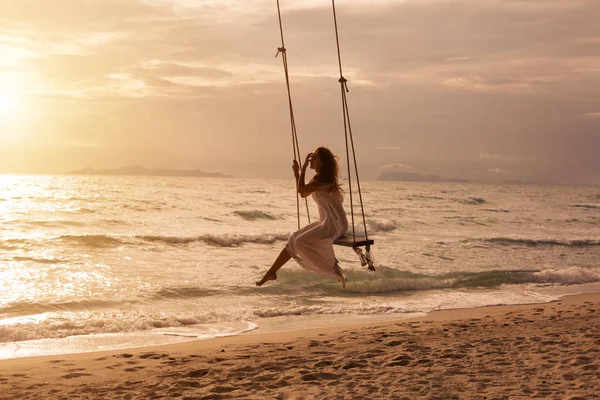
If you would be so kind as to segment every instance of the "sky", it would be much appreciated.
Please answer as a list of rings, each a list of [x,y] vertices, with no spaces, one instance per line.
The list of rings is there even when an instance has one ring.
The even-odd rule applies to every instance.
[[[84,167],[115,168],[137,164],[153,168],[198,169],[223,172],[238,177],[291,178],[292,143],[286,90],[281,57],[274,57],[280,44],[276,0],[0,0],[0,172],[27,173],[59,173]],[[600,184],[600,0],[338,0],[336,4],[344,78],[348,79],[348,102],[361,179],[375,179],[385,170],[491,182],[516,180],[574,184]],[[303,155],[321,145],[331,148],[345,166],[345,149],[338,66],[331,2],[327,0],[280,0],[299,143]]]

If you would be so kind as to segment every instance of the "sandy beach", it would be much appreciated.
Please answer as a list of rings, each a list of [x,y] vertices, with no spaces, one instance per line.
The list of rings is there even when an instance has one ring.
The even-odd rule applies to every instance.
[[[375,325],[361,325],[267,334],[254,334],[122,351],[25,358],[0,361],[0,399],[266,399],[418,399],[566,399],[575,400],[600,398],[600,317],[599,312],[600,294],[565,296],[561,301],[543,304],[489,307],[433,312],[422,318]]]

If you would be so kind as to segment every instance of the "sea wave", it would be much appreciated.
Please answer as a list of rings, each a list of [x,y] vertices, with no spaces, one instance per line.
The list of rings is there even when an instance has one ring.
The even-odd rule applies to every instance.
[[[244,312],[206,312],[178,314],[156,313],[148,313],[140,311],[120,310],[105,312],[56,313],[42,317],[38,316],[0,321],[0,343],[50,338],[63,338],[71,336],[116,333],[126,333],[169,328],[186,327],[203,324],[220,322],[243,321],[248,317],[252,318],[252,313]]]
[[[289,237],[289,233],[279,233],[277,234],[224,234],[220,235],[216,234],[207,234],[203,235],[186,237],[170,236],[152,236],[150,235],[136,236],[134,237],[149,242],[160,242],[171,245],[186,244],[197,242],[217,247],[237,247],[246,244],[272,244],[278,241],[286,241]]]
[[[600,281],[600,270],[580,267],[570,267],[562,270],[550,269],[536,272],[532,275],[535,282],[540,283],[569,284],[580,284],[591,283]]]
[[[30,239],[22,238],[12,238],[10,239],[0,240],[0,250],[15,250],[27,247],[30,243],[31,241]]]
[[[12,258],[14,261],[23,262],[32,262],[40,264],[55,264],[59,263],[64,262],[67,260],[60,258],[54,258],[32,257],[20,256],[16,256]]]
[[[151,243],[161,243],[167,245],[187,245],[193,243],[200,243],[216,247],[237,247],[247,244],[255,244],[266,245],[275,243],[279,241],[286,241],[289,237],[289,233],[277,233],[273,234],[207,234],[195,236],[142,235],[126,236],[128,235],[65,235],[47,238],[21,239],[11,239],[0,241],[0,250],[14,250],[24,246],[30,247],[33,244],[42,245],[46,242],[58,242],[72,246],[78,246],[90,248],[97,248],[101,249],[106,248],[126,246],[139,246],[140,242]],[[21,261],[28,261],[23,258]],[[35,261],[37,260],[31,259],[29,261]]]
[[[82,245],[88,247],[98,248],[113,247],[118,247],[127,243],[124,237],[120,237],[107,235],[98,235],[63,235],[54,239],[70,245]]]
[[[18,238],[0,241],[0,249],[7,250],[13,250],[21,248],[28,248],[34,245],[38,246],[45,245],[49,242],[57,242],[71,246],[80,246],[94,248],[118,247],[127,244],[127,237],[123,237],[107,235],[83,235],[65,235],[50,237]]]
[[[376,304],[362,303],[364,304],[350,306],[318,305],[295,305],[284,307],[275,307],[259,309],[254,311],[254,315],[259,318],[267,318],[289,316],[326,315],[354,314],[367,315],[376,315],[399,312],[406,312],[403,307],[383,304]]]
[[[529,238],[507,237],[493,237],[489,238],[472,240],[472,239],[465,240],[465,242],[481,241],[504,246],[527,246],[531,247],[540,246],[554,246],[577,247],[600,246],[600,239],[556,239],[552,238],[542,239]]]
[[[37,227],[37,226],[42,227],[61,227],[65,226],[70,227],[81,227],[86,225],[86,223],[82,222],[66,220],[34,220],[30,221],[24,221],[25,224]]]
[[[201,287],[166,287],[168,288],[163,288],[156,292],[153,297],[156,299],[189,299],[213,296],[218,294],[222,292],[214,289],[209,289]]]
[[[251,221],[259,219],[275,220],[277,218],[266,212],[258,210],[238,210],[233,212],[233,214],[238,216],[246,220],[250,220]]]
[[[396,230],[398,225],[396,221],[383,219],[379,220],[372,219],[366,221],[370,232],[388,232]]]
[[[416,308],[402,300],[385,302],[373,301],[370,295],[407,291],[454,289],[492,288],[513,284],[525,285],[554,284],[565,285],[600,282],[600,270],[576,267],[566,269],[490,271],[480,273],[460,272],[431,276],[383,267],[376,273],[349,269],[346,290],[341,289],[338,284],[325,277],[311,275],[312,279],[307,279],[308,271],[298,270],[281,271],[278,285],[268,286],[259,290],[252,289],[255,296],[284,293],[288,295],[291,290],[309,297],[325,299],[331,296],[340,296],[349,300],[343,302],[284,300],[277,306],[254,306],[241,303],[239,307],[183,312],[168,312],[132,309],[131,304],[106,301],[75,301],[51,304],[17,303],[0,309],[0,342],[11,342],[47,338],[60,338],[81,335],[136,332],[161,329],[191,327],[203,324],[254,321],[258,318],[289,316],[334,315],[373,315],[429,311],[428,305]],[[215,295],[218,299],[219,293],[198,287],[164,288],[154,294],[154,300],[189,299]],[[250,288],[239,288],[243,293],[250,294]]]
[[[66,312],[92,310],[107,308],[112,308],[124,305],[126,303],[119,301],[93,300],[82,300],[78,301],[73,301],[51,302],[48,303],[23,301],[9,304],[3,307],[0,307],[0,316],[7,318],[45,313],[50,312]],[[132,304],[130,302],[126,304]]]
[[[497,270],[482,272],[459,272],[437,275],[418,274],[406,271],[401,271],[382,266],[376,273],[360,270],[347,270],[346,293],[364,294],[401,292],[406,291],[422,291],[444,289],[460,289],[493,288],[505,285],[534,284],[578,284],[600,282],[600,270],[577,267],[561,270],[550,269],[546,270]],[[306,293],[318,293],[322,295],[339,293],[338,285],[325,280],[308,280],[303,271],[299,270],[282,272],[279,280],[286,286],[301,286]],[[306,282],[313,282],[312,286],[306,286]]]
[[[374,274],[364,271],[352,271],[348,272],[347,291],[355,293],[384,293],[404,291],[417,291],[441,289],[457,289],[487,287],[495,287],[505,284],[518,284],[535,281],[530,276],[535,271],[524,271],[520,270],[510,271],[495,270],[481,273],[463,272],[457,272],[448,274],[434,275],[417,274],[405,271],[398,271],[390,268],[380,267],[379,271]]]

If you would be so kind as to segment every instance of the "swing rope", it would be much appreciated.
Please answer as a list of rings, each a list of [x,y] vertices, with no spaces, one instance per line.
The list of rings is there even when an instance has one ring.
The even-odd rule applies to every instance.
[[[347,98],[348,89],[347,80],[343,75],[342,63],[336,11],[335,0],[332,0],[332,4],[334,23],[337,52],[340,77],[338,81],[340,83],[344,126],[346,155],[348,171],[350,206],[352,222],[353,248],[356,253],[359,257],[362,266],[367,266],[370,271],[376,271],[375,261],[370,250],[370,245],[374,242],[369,240],[363,202],[355,150]],[[351,147],[357,186],[365,235],[365,240],[358,244],[356,237],[354,211],[352,187],[349,147]],[[358,245],[365,244],[366,252],[364,255]]]
[[[345,143],[348,172],[350,204],[352,225],[352,243],[349,243],[344,237],[336,239],[334,243],[339,245],[352,247],[359,257],[362,266],[368,265],[369,270],[375,271],[376,268],[374,259],[370,251],[370,246],[374,241],[368,239],[368,235],[357,163],[346,93],[349,92],[347,84],[347,80],[343,75],[335,2],[336,1],[332,0],[338,60],[340,75],[339,81],[341,86],[341,91],[345,138]],[[291,125],[294,160],[301,159],[299,148],[292,101],[287,56],[287,50],[285,46],[280,6],[280,1],[277,0],[277,7],[279,24],[281,39],[281,44],[275,56],[282,55],[282,59],[284,70],[287,89]],[[352,151],[352,159],[354,163],[354,168],[365,234],[365,240],[357,241],[355,228],[354,205],[354,200],[352,190],[352,178],[350,162],[350,148]],[[297,210],[298,220],[298,227],[300,230],[300,213],[299,196],[296,189]],[[310,218],[307,198],[305,200],[309,224]],[[363,254],[360,246],[366,246],[366,254]]]
[[[279,0],[277,0],[277,7],[281,41],[281,47],[279,47],[275,56],[276,57],[281,53],[287,89],[291,127],[293,151],[293,158],[295,161],[302,160],[299,148],[297,133],[294,114],[292,100],[288,67],[287,56],[287,50],[285,46],[283,28]],[[296,179],[296,196],[297,214],[298,230],[301,226],[300,219],[300,202],[297,188],[298,182]],[[305,201],[308,221],[310,224],[310,216],[307,198]]]
[[[340,81],[344,125],[346,152],[348,170],[349,190],[351,214],[352,219],[353,239],[356,245],[356,236],[354,220],[354,213],[352,189],[351,170],[348,140],[349,138],[351,147],[360,204],[365,234],[365,238],[368,242],[368,235],[362,196],[355,150],[349,112],[346,93],[349,92],[347,84],[347,80],[343,75],[339,36],[335,3],[335,0],[332,0],[334,22],[339,70],[340,74],[339,83]],[[366,249],[369,250],[369,244]]]

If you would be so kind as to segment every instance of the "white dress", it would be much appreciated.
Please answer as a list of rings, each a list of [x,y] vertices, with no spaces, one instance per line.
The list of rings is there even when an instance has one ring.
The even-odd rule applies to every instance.
[[[317,205],[319,214],[319,220],[311,223],[292,234],[286,244],[286,248],[291,256],[304,268],[322,275],[330,276],[338,280],[345,286],[345,275],[337,263],[333,247],[334,240],[346,234],[348,227],[348,223],[345,211],[343,207],[343,195],[337,191],[327,192],[323,190],[313,192],[312,197]]]

